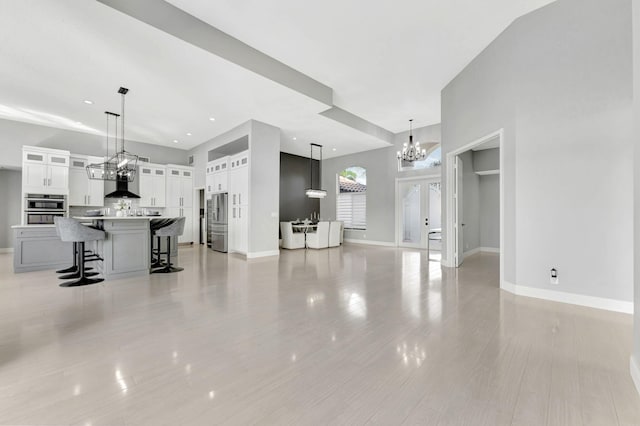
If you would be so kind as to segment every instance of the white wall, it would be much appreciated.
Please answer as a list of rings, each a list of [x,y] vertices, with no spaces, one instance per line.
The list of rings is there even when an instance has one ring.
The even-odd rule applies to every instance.
[[[505,130],[504,151],[505,167],[502,171],[505,188],[505,279],[514,284],[625,301],[632,301],[632,240],[629,230],[632,226],[631,93],[631,2],[627,0],[560,0],[517,20],[442,91],[443,151],[448,152],[501,128]],[[560,274],[560,286],[549,285],[549,269],[557,267]],[[606,231],[595,232],[594,223],[607,223]]]
[[[345,230],[345,238],[395,244],[395,178],[432,175],[440,176],[440,168],[418,170],[398,171],[398,166],[396,153],[409,138],[409,131],[396,134],[394,147],[380,149],[327,159],[322,162],[322,188],[328,191],[327,197],[321,201],[321,218],[336,219],[336,175],[346,168],[353,166],[360,166],[367,169],[367,230]],[[419,141],[428,149],[440,143],[440,124],[413,129],[414,141]]]
[[[631,361],[633,375],[636,385],[640,393],[640,4],[636,1],[633,5],[633,48],[634,72],[633,76],[634,80],[634,105],[633,110],[635,127],[634,132],[634,215],[634,265],[635,297],[633,351]]]

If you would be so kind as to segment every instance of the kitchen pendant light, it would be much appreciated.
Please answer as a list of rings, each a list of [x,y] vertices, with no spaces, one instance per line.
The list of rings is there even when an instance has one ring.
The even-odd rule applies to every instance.
[[[310,198],[315,198],[320,199],[325,198],[327,194],[327,190],[318,189],[314,189],[313,180],[313,151],[314,147],[319,148],[320,151],[319,168],[318,178],[321,186],[322,147],[322,145],[311,143],[310,146],[310,188],[306,190],[306,196]]]
[[[107,148],[106,162],[89,164],[86,168],[89,179],[99,180],[120,181],[125,180],[129,182],[133,181],[136,176],[138,156],[125,151],[124,117],[125,111],[125,97],[129,89],[120,86],[118,93],[121,94],[121,115],[106,111],[105,114],[107,118],[106,147]],[[109,146],[110,118],[114,118],[115,133],[114,138],[115,154],[109,158]],[[118,151],[118,120],[121,119],[120,149]]]
[[[410,130],[409,141],[408,143],[404,143],[402,151],[397,151],[397,158],[403,162],[412,163],[412,162],[422,160],[426,158],[426,149],[421,149],[419,142],[413,143],[412,126],[413,119],[410,119]]]

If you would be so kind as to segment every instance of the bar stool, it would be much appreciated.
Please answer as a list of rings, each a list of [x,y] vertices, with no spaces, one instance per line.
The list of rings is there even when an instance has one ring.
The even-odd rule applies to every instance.
[[[154,236],[158,238],[158,244],[161,237],[167,237],[167,247],[166,252],[162,252],[159,246],[157,254],[160,262],[161,260],[161,256],[166,254],[166,260],[163,266],[157,269],[153,269],[151,273],[170,273],[182,271],[185,268],[178,267],[174,267],[171,262],[171,237],[176,238],[183,234],[185,225],[185,217],[180,217],[171,223],[154,231]]]
[[[86,272],[85,267],[86,262],[98,260],[102,260],[98,255],[92,255],[87,258],[85,255],[85,242],[90,241],[104,240],[105,236],[105,232],[101,230],[82,225],[81,223],[74,219],[68,218],[59,218],[56,223],[56,228],[62,241],[76,243],[77,265],[78,269],[77,273],[65,276],[67,278],[79,278],[75,281],[71,281],[60,284],[61,287],[72,287],[93,284],[104,281],[102,278],[88,278],[98,274],[95,272]]]
[[[61,269],[56,271],[56,273],[63,274],[70,274],[59,277],[61,279],[66,279],[79,278],[78,269],[78,251],[77,244],[75,241],[73,244],[73,265],[67,268]],[[57,222],[61,217],[54,216],[54,220],[56,235],[60,238],[60,234],[58,229]],[[89,271],[94,268],[89,267],[84,270]],[[92,275],[97,275],[97,273],[92,273]],[[90,253],[90,251],[86,251]],[[89,274],[86,275],[89,276]]]
[[[150,265],[151,269],[167,265],[162,261],[160,254],[161,248],[161,243],[160,236],[156,236],[156,231],[160,229],[173,223],[174,219],[162,218],[164,219],[150,219]],[[155,239],[157,242],[157,247],[153,244]]]

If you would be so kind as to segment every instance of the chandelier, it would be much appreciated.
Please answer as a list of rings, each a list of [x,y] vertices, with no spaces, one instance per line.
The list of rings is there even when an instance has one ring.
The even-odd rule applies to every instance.
[[[89,179],[111,181],[125,180],[130,182],[134,180],[137,169],[138,156],[125,151],[124,121],[125,107],[125,96],[129,89],[120,86],[118,93],[121,94],[121,115],[107,111],[105,112],[107,124],[106,139],[106,156],[107,160],[101,163],[93,163],[88,165],[86,169]],[[109,157],[110,121],[112,117],[114,121],[114,154]],[[121,118],[121,122],[120,149],[118,149],[118,122]]]
[[[404,143],[402,151],[397,151],[397,158],[402,161],[411,163],[412,162],[422,160],[426,158],[426,149],[421,149],[419,142],[416,142],[414,146],[412,131],[412,125],[413,119],[410,119],[410,130],[409,141],[408,143]]]
[[[322,145],[311,143],[310,146],[310,188],[306,190],[306,196],[310,198],[322,198],[326,197],[328,191],[321,189],[314,189],[313,182],[313,151],[314,147],[319,148],[320,154],[320,159],[318,163],[318,169],[319,167],[318,176],[318,180],[321,187],[321,174],[322,152]]]

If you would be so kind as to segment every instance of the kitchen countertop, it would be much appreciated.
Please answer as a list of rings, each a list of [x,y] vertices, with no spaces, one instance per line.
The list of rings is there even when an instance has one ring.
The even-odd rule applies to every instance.
[[[79,220],[85,221],[86,220],[145,220],[174,218],[169,216],[125,216],[121,217],[117,216],[75,216],[72,218]]]
[[[53,228],[56,226],[53,224],[47,224],[41,225],[34,224],[30,225],[12,225],[11,228],[13,229],[28,228],[32,229],[41,228]]]

